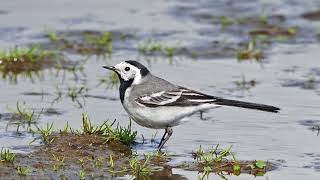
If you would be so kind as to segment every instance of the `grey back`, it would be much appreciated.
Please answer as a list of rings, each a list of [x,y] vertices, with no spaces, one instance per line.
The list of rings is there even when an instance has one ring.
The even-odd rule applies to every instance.
[[[151,93],[155,93],[168,90],[178,90],[178,86],[175,85],[161,78],[154,76],[151,73],[149,74],[143,78],[141,83],[132,87],[131,92],[130,99],[134,100],[135,99],[138,97],[153,94]]]

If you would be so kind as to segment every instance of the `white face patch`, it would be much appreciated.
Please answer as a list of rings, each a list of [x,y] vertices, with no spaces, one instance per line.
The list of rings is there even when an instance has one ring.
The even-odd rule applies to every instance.
[[[130,64],[125,62],[118,63],[115,67],[120,75],[122,79],[126,81],[134,79],[133,84],[139,84],[140,81],[142,77],[141,76],[140,69]]]

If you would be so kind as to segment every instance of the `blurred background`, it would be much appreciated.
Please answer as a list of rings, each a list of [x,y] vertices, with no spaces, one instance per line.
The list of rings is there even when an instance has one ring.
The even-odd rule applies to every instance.
[[[0,5],[0,98],[0,146],[19,152],[30,152],[29,144],[34,138],[28,130],[30,126],[42,126],[52,122],[55,128],[62,128],[67,121],[73,129],[80,128],[82,112],[87,112],[94,124],[116,119],[123,126],[130,124],[127,115],[118,99],[118,80],[116,76],[102,68],[103,65],[114,65],[125,60],[137,60],[149,67],[152,73],[177,84],[217,96],[274,105],[282,109],[278,115],[235,108],[221,108],[206,112],[192,116],[189,122],[174,129],[174,133],[165,148],[169,152],[178,156],[172,160],[172,164],[189,160],[191,152],[201,145],[207,147],[219,144],[223,146],[233,145],[233,150],[241,160],[263,159],[275,164],[276,168],[260,178],[248,175],[228,176],[228,179],[320,179],[320,147],[319,142],[320,110],[320,0],[314,0],[232,0],[164,0],[158,1],[142,0],[130,1],[108,0],[58,0],[54,1],[32,0],[1,0]],[[133,147],[140,153],[156,150],[156,146],[150,139],[159,139],[163,132],[144,128],[133,123],[133,129],[138,131],[138,142],[142,142],[142,135],[146,139],[145,143]],[[197,179],[197,173],[174,168],[173,172],[186,179]],[[21,119],[21,112],[27,116]],[[219,178],[214,175],[209,179]]]

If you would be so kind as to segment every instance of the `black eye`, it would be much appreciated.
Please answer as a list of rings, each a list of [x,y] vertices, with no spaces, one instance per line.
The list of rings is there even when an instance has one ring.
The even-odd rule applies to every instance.
[[[125,67],[125,71],[129,71],[130,69],[130,67]]]

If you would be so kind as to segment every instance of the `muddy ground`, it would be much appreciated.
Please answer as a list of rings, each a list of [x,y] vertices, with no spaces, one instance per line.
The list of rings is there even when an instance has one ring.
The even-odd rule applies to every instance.
[[[31,153],[25,154],[16,154],[16,159],[12,162],[7,162],[3,160],[0,167],[0,177],[7,179],[96,179],[102,179],[120,177],[126,176],[138,179],[172,179],[172,168],[179,168],[191,171],[196,171],[200,173],[204,171],[205,163],[201,161],[185,162],[174,167],[169,166],[170,156],[157,152],[161,154],[151,154],[149,158],[144,157],[139,160],[143,165],[147,160],[147,165],[151,174],[143,175],[141,172],[141,175],[135,173],[131,166],[133,155],[130,147],[118,141],[113,141],[107,142],[105,137],[98,135],[67,133],[59,133],[49,137],[52,142],[48,144],[39,146],[33,148]],[[262,167],[256,167],[256,161],[243,161],[239,162],[224,160],[222,162],[218,162],[211,164],[212,171],[222,176],[225,174],[234,174],[247,173],[257,177],[263,175],[268,171],[273,170],[277,167],[269,163]],[[235,171],[233,166],[236,162],[239,166],[239,170]],[[19,167],[25,168],[23,172],[19,172]],[[194,157],[196,160],[198,157]]]

